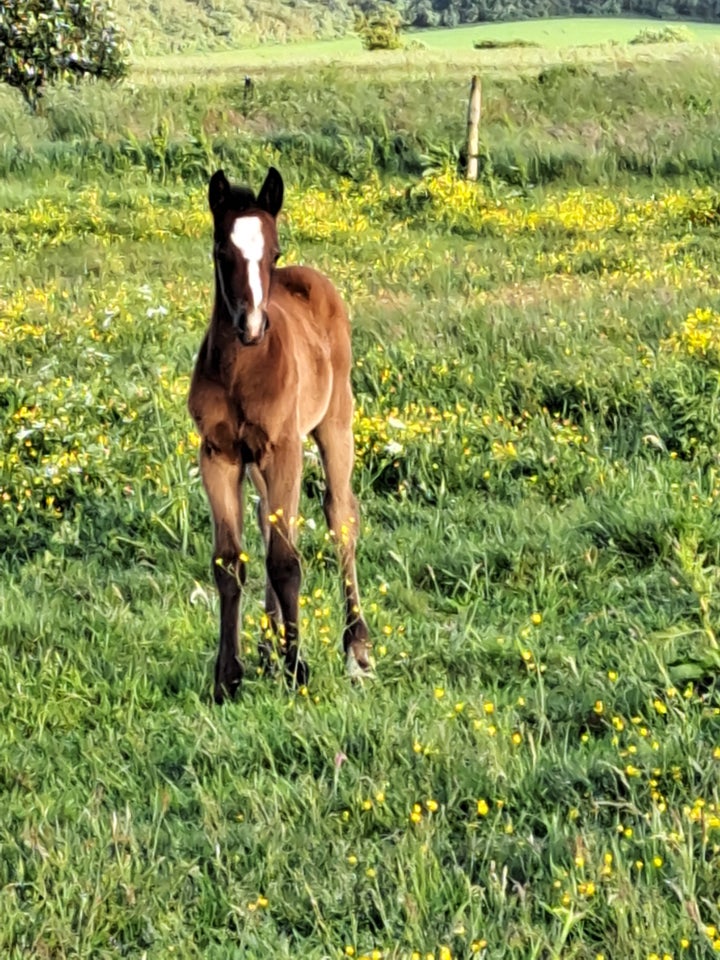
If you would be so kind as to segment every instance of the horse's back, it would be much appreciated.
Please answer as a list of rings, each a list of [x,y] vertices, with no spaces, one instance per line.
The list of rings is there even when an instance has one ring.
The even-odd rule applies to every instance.
[[[292,317],[301,317],[310,327],[310,339],[319,336],[328,344],[334,365],[350,366],[350,332],[347,312],[341,296],[329,278],[313,268],[305,266],[289,266],[276,270],[274,277],[275,287],[273,298],[283,310]]]
[[[303,265],[290,265],[275,270],[273,277],[274,284],[273,297],[281,293],[312,305],[314,309],[329,316],[339,311],[345,316],[345,309],[339,293],[329,278],[315,268]]]
[[[301,433],[306,434],[312,431],[330,410],[337,411],[338,405],[345,406],[344,398],[349,395],[349,378],[352,361],[349,319],[342,298],[330,280],[314,268],[303,266],[290,266],[276,271],[274,278],[275,285],[271,301],[281,309],[289,338],[298,376],[298,411]]]

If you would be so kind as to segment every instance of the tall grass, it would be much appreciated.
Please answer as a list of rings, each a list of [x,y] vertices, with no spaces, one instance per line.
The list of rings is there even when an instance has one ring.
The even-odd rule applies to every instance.
[[[77,91],[51,90],[40,117],[29,117],[12,91],[2,94],[0,173],[30,176],[34,170],[74,172],[78,164],[90,175],[140,170],[157,179],[199,182],[220,161],[254,171],[257,157],[277,156],[288,168],[364,180],[375,171],[403,175],[462,161],[467,77],[464,72],[416,68],[408,83],[398,84],[373,71],[350,74],[329,66],[313,77],[258,76],[253,97],[247,100],[242,82],[156,89],[151,84],[115,90],[98,86]],[[697,50],[674,61],[620,62],[587,66],[570,62],[551,65],[526,74],[491,73],[485,77],[480,175],[524,186],[554,182],[613,183],[632,176],[685,177],[711,181],[717,169],[718,127],[712,104],[719,94],[715,55]],[[447,106],[428,115],[429,100]]]

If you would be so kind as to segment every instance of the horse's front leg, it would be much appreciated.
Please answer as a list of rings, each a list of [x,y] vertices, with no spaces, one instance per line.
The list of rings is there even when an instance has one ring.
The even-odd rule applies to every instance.
[[[277,597],[268,576],[266,576],[265,595],[265,620],[261,622],[261,635],[258,645],[258,652],[262,663],[266,671],[272,671],[275,665],[275,643],[278,636],[281,622],[281,613]],[[269,549],[271,526],[269,518],[271,512],[268,501],[268,493],[264,477],[257,465],[251,463],[248,467],[248,473],[257,492],[258,498],[256,513],[266,555]]]
[[[226,696],[234,697],[239,689],[244,672],[238,653],[238,620],[241,589],[245,579],[245,565],[241,557],[243,464],[234,450],[221,450],[204,440],[201,450],[201,475],[211,508],[214,522],[213,572],[220,599],[220,630],[219,647],[215,670],[214,698],[216,703],[222,703]]]
[[[299,595],[301,579],[300,559],[295,545],[296,523],[300,489],[302,462],[302,447],[299,438],[293,438],[277,445],[262,472],[267,491],[268,515],[266,519],[269,530],[267,545],[266,564],[269,588],[276,598],[282,615],[285,644],[285,664],[287,673],[298,686],[306,685],[309,674],[307,664],[299,657]]]

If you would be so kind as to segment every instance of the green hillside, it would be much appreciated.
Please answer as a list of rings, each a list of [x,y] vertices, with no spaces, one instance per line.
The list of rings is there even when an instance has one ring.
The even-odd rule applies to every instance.
[[[375,0],[199,0],[157,0],[151,5],[139,0],[114,0],[116,20],[124,27],[136,56],[178,52],[250,47],[260,44],[342,37],[352,33],[354,12],[371,8]],[[534,35],[538,32],[552,36],[557,18],[576,18],[580,26],[578,35],[571,29],[561,45],[630,39],[629,32],[640,17],[655,23],[659,20],[692,18],[694,29],[702,28],[704,22],[717,21],[717,12],[711,4],[665,3],[659,5],[646,0],[599,2],[592,0],[522,0],[516,3],[498,4],[491,0],[394,0],[389,4],[399,11],[406,28],[420,31],[425,43],[426,28],[446,28],[469,24],[485,29],[503,29]],[[589,31],[581,24],[595,24]]]
[[[281,42],[293,39],[338,36],[350,30],[352,20],[346,3],[323,3],[306,0],[290,3],[285,0],[159,0],[149,5],[142,0],[117,0],[114,4],[115,18],[124,28],[136,55],[194,49],[203,50],[234,46],[252,46],[262,41]]]

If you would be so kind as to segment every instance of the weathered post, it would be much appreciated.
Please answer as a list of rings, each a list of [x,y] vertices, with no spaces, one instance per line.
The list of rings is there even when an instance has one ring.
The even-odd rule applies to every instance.
[[[470,181],[476,181],[478,176],[479,127],[481,116],[481,82],[479,76],[473,75],[471,83],[467,125],[468,129],[467,148],[467,165],[466,178]]]

